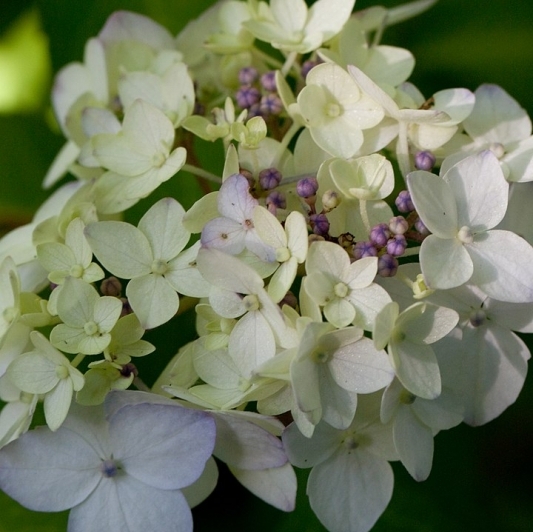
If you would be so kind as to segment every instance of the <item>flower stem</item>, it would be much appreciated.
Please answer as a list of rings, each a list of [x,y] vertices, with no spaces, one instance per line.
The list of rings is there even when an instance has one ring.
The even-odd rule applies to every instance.
[[[190,164],[184,164],[181,170],[183,170],[199,177],[201,177],[209,181],[214,182],[218,184],[222,184],[222,179],[218,176],[201,168],[195,166]]]
[[[82,362],[86,355],[81,353],[80,353],[75,356],[75,358],[71,361],[71,365],[72,367],[76,367]]]

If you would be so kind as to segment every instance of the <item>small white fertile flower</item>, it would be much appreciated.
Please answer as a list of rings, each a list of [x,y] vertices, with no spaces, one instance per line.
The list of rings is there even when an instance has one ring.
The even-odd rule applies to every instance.
[[[181,490],[195,482],[201,475],[214,447],[215,439],[215,424],[213,418],[205,412],[189,410],[178,405],[141,403],[119,407],[108,401],[105,405],[109,415],[107,421],[102,406],[84,407],[74,404],[63,426],[54,433],[42,427],[27,433],[0,451],[0,487],[18,502],[35,511],[60,511],[71,509],[68,528],[70,532],[85,532],[89,530],[140,532],[159,529],[192,532],[192,518],[189,506]]]

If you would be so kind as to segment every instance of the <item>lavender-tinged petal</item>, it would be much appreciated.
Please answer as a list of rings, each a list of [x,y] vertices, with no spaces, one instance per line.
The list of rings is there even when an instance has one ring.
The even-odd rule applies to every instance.
[[[74,531],[103,530],[117,532],[145,532],[149,530],[170,530],[178,532],[192,532],[192,518],[190,510],[183,494],[178,490],[163,490],[152,487],[124,474],[120,474],[115,477],[104,479],[91,496],[84,502],[72,510],[69,517],[68,529]]]
[[[34,430],[26,433],[2,449],[0,456],[0,488],[17,501],[28,508],[37,511],[60,511],[74,507],[85,500],[98,484],[102,477],[99,468],[102,458],[83,436],[63,427],[54,433],[46,427],[39,427]]]
[[[200,476],[213,449],[215,441],[215,424],[211,416],[204,412],[189,410],[178,405],[141,404],[122,407],[109,420],[110,437],[115,451],[114,456],[128,474],[151,486],[166,490],[178,489],[190,485]]]

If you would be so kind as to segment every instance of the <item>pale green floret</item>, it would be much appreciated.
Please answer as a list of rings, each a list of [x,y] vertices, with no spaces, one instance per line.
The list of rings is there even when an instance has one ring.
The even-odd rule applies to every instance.
[[[325,112],[326,116],[333,118],[339,117],[343,114],[343,110],[342,106],[337,103],[329,103],[326,105]]]
[[[317,350],[312,353],[311,357],[314,362],[318,364],[322,364],[327,363],[330,357],[329,354],[325,351],[321,350]]]
[[[151,272],[155,274],[164,275],[168,270],[168,262],[161,259],[157,259],[152,262],[151,268]]]
[[[84,272],[84,268],[83,266],[79,264],[74,264],[69,270],[69,275],[76,278],[80,278],[82,277]]]
[[[340,282],[334,285],[334,292],[337,297],[342,298],[346,297],[350,291],[348,286],[344,283]]]
[[[392,333],[391,335],[390,342],[393,343],[398,344],[402,342],[406,339],[406,334],[401,329],[397,328],[395,328]]]
[[[84,331],[87,336],[93,336],[99,332],[99,328],[97,324],[93,321],[88,321],[90,322],[85,323],[83,329],[84,327]]]
[[[63,380],[69,377],[69,372],[67,367],[63,365],[59,365],[61,366],[56,366],[55,371],[55,373],[58,379]]]
[[[242,302],[244,307],[246,310],[246,312],[250,312],[259,310],[260,308],[260,304],[259,300],[256,295],[252,294],[249,294],[244,297]]]
[[[470,324],[474,327],[478,327],[484,324],[486,320],[487,317],[485,312],[481,309],[476,309],[471,312],[469,316],[469,320]]]
[[[357,449],[355,448],[359,447],[359,443],[356,438],[355,434],[351,434],[344,438],[344,439],[342,443],[347,449],[352,450]]]
[[[163,152],[157,152],[159,153],[155,153],[152,157],[152,160],[153,166],[157,168],[161,168],[166,161],[167,158]]]
[[[19,314],[18,308],[14,307],[8,307],[3,310],[2,315],[3,318],[5,322],[9,325],[13,322],[15,321]]]
[[[414,403],[417,397],[417,396],[408,391],[408,390],[404,389],[400,394],[399,398],[399,402],[406,405],[410,405]]]
[[[469,244],[473,243],[474,239],[474,234],[472,230],[472,229],[467,226],[462,226],[457,235],[457,237],[461,242],[465,244]]]
[[[275,256],[276,261],[282,263],[288,261],[291,257],[291,255],[290,250],[286,247],[281,247],[276,249]]]

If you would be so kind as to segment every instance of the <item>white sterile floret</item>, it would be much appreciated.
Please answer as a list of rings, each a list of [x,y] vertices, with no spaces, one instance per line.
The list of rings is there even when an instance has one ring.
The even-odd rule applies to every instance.
[[[382,106],[361,90],[350,75],[342,68],[334,64],[322,64],[313,68],[306,77],[306,85],[299,94],[297,99],[299,110],[305,121],[315,142],[323,149],[334,156],[348,158],[355,155],[363,143],[364,139],[363,131],[377,125],[385,115]]]
[[[262,278],[251,268],[237,258],[215,249],[203,249],[199,250],[197,262],[200,273],[213,286],[209,295],[209,301],[214,310],[220,315],[227,318],[241,317],[230,333],[229,352],[245,378],[249,379],[258,366],[275,355],[277,343],[283,347],[291,340],[292,336],[279,307],[274,303],[265,290]]]
[[[85,230],[85,234],[96,256],[107,270],[118,277],[125,279],[131,279],[126,288],[126,293],[129,302],[144,329],[156,327],[169,320],[175,315],[179,306],[179,298],[176,292],[195,297],[205,297],[208,292],[208,286],[196,269],[195,258],[199,245],[184,250],[191,235],[183,226],[181,221],[185,212],[182,206],[172,198],[163,198],[152,206],[141,219],[137,228],[125,222],[106,221],[89,224]]]
[[[384,424],[392,421],[394,443],[403,464],[416,481],[423,481],[428,477],[432,466],[434,446],[433,436],[440,430],[448,429],[461,423],[463,419],[463,406],[457,397],[444,388],[439,397],[429,400],[418,397],[404,388],[398,379],[394,379],[384,392],[381,407],[381,419]]]
[[[294,395],[297,406],[309,423],[316,426],[322,419],[337,429],[344,429],[349,426],[356,411],[358,394],[366,394],[385,388],[395,376],[385,351],[376,349],[370,339],[363,337],[363,330],[355,327],[350,327],[337,330],[329,323],[310,323],[304,330],[297,353],[290,366],[290,376]],[[306,429],[306,423],[301,425],[297,417],[295,420],[301,431],[307,436],[311,436]]]
[[[216,16],[218,22],[216,31],[210,34],[202,46],[206,49],[219,54],[234,54],[246,51],[253,47],[254,37],[244,26],[244,23],[252,18],[253,13],[250,5],[244,2],[231,0],[231,1],[222,2],[218,4]]]
[[[100,297],[98,293],[94,287],[79,279],[70,276],[65,282],[57,299],[57,313],[63,323],[55,326],[50,335],[50,341],[56,347],[68,353],[76,354],[80,353],[90,355],[99,354],[108,346],[111,340],[110,332],[119,318],[122,311],[122,302],[117,298],[109,296]]]
[[[267,291],[275,302],[281,301],[291,286],[296,276],[298,265],[305,261],[308,248],[308,233],[306,220],[302,214],[297,211],[293,211],[286,217],[284,228],[276,217],[263,207],[257,205],[253,212],[253,222],[259,236],[264,242],[275,250],[276,260],[281,264],[270,280]]]
[[[0,265],[0,345],[2,344],[2,340],[12,326],[20,316],[20,282],[15,264],[11,257],[6,257]]]
[[[521,338],[512,331],[528,333],[533,331],[533,309],[531,303],[507,303],[486,297],[478,288],[467,284],[451,290],[438,291],[429,298],[430,301],[455,309],[460,315],[459,330],[445,338],[434,347],[441,361],[446,360],[450,361],[450,376],[448,384],[458,395],[464,405],[464,417],[467,424],[475,426],[484,424],[497,417],[517,399],[526,378],[530,353],[528,347]]]
[[[103,279],[105,275],[102,269],[96,263],[92,262],[92,251],[83,233],[85,225],[80,218],[75,218],[67,227],[65,243],[55,242],[44,243],[37,246],[37,256],[42,266],[49,272],[48,279],[56,285],[63,285],[66,278],[70,276],[91,283]],[[62,289],[58,286],[52,292],[48,306],[48,310],[53,314],[57,314],[57,298]]]
[[[214,447],[215,439],[215,422],[209,414],[184,408],[176,404],[133,404],[111,409],[109,401],[106,405],[107,420],[102,406],[90,407],[73,406],[63,426],[55,434],[42,427],[27,433],[4,449],[0,457],[0,487],[13,498],[32,510],[54,512],[71,509],[68,529],[77,532],[99,530],[139,532],[161,528],[181,532],[192,532],[192,515],[182,489],[194,483],[201,475]]]
[[[335,63],[345,68],[350,64],[357,66],[389,94],[394,95],[395,87],[406,81],[414,70],[415,59],[412,53],[405,49],[391,46],[368,43],[368,32],[363,23],[362,17],[351,17],[344,26],[338,38],[333,41],[330,48],[321,48],[318,52],[319,56],[325,60]]]
[[[182,121],[193,112],[195,96],[193,82],[188,72],[187,65],[180,61],[181,53],[167,51],[166,55],[174,54],[169,66],[167,61],[163,62],[160,57],[156,57],[152,65],[151,71],[124,72],[118,82],[119,97],[124,108],[128,109],[136,100],[140,99],[163,111],[175,127],[179,127]]]
[[[134,204],[141,198],[146,197],[162,183],[176,174],[185,163],[186,151],[183,147],[173,148],[175,133],[173,124],[163,112],[149,103],[142,100],[136,100],[126,109],[121,131],[115,134],[103,133],[92,137],[93,157],[104,168],[108,170],[98,181],[96,191],[97,196],[96,200],[99,211],[107,213],[119,212]]]
[[[373,340],[377,349],[384,349],[387,345],[391,363],[399,380],[405,388],[414,394],[426,399],[433,399],[439,396],[441,392],[441,379],[437,359],[433,350],[429,345],[439,340],[448,334],[457,324],[459,317],[455,310],[426,303],[416,303],[400,313],[398,303],[390,302],[378,314],[375,320],[373,332]]]
[[[322,421],[317,427],[311,439],[302,435],[295,424],[289,425],[282,435],[283,442],[292,465],[303,468],[313,468],[309,477],[306,490],[310,500],[311,507],[321,522],[331,532],[368,532],[373,526],[387,506],[392,496],[394,479],[389,460],[397,460],[398,456],[393,443],[391,423],[383,424],[379,418],[381,393],[362,395],[353,421],[349,427],[339,431]]]
[[[65,356],[51,345],[49,341],[39,332],[34,331],[29,335],[35,349],[19,356],[11,363],[7,371],[9,378],[21,391],[31,394],[44,394],[44,410],[46,421],[52,431],[58,430],[66,417],[71,403],[73,391],[79,391],[84,386],[84,377],[77,369],[73,367]]]
[[[524,240],[512,232],[492,229],[504,218],[507,207],[509,186],[504,177],[497,158],[490,150],[464,159],[448,170],[442,177],[423,171],[413,172],[406,177],[412,200],[419,215],[426,227],[433,233],[424,240],[420,252],[420,261],[423,275],[429,288],[443,289],[456,287],[468,282],[479,287],[489,296],[499,300],[511,302],[533,302],[533,248]]]
[[[443,172],[463,158],[483,150],[491,150],[499,160],[506,178],[511,182],[527,182],[533,180],[533,141],[531,120],[525,110],[507,92],[497,85],[483,84],[475,92],[476,102],[471,114],[464,120],[463,125],[465,131],[473,141],[462,148],[460,152],[452,155],[443,161]]]
[[[244,21],[243,25],[256,37],[271,44],[274,48],[278,48],[286,52],[306,53],[316,49],[340,32],[352,11],[355,0],[318,0],[309,9],[304,0],[271,0],[269,5],[264,2],[254,2],[256,5],[252,20]]]
[[[1,342],[0,351],[0,400],[5,403],[0,413],[0,448],[17,438],[21,434],[27,431],[31,422],[39,396],[35,394],[30,394],[23,392],[13,384],[6,372],[10,364],[19,356],[32,347],[29,338],[31,328],[19,322],[13,325]]]
[[[218,209],[220,216],[209,221],[202,230],[201,242],[204,247],[218,249],[235,256],[240,253],[246,248],[258,256],[262,260],[270,262],[274,261],[274,250],[268,243],[264,243],[258,235],[254,225],[253,219],[254,209],[259,203],[249,192],[250,184],[243,174],[235,174],[228,177],[222,185],[218,193],[217,200]]]
[[[367,330],[371,330],[377,313],[391,300],[387,292],[373,281],[377,273],[377,257],[371,257],[363,258],[351,263],[348,255],[342,247],[330,242],[314,242],[309,249],[306,264],[307,277],[306,282],[306,289],[313,300],[322,307],[326,319],[336,327],[341,328],[353,323]]]
[[[397,157],[402,174],[406,175],[411,169],[408,140],[421,149],[434,149],[443,145],[453,136],[458,129],[458,124],[468,116],[474,107],[475,95],[466,89],[450,89],[436,93],[433,97],[433,107],[429,109],[425,108],[400,108],[398,104],[369,77],[361,70],[355,66],[349,64],[348,71],[360,88],[382,107],[385,114],[398,122],[399,128],[396,146]]]

